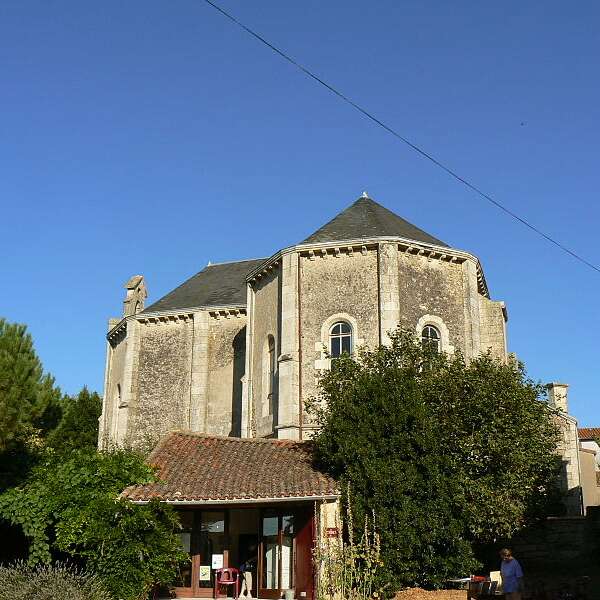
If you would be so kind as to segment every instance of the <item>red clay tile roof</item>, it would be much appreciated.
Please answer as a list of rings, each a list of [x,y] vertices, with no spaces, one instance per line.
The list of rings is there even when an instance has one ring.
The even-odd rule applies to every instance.
[[[589,440],[600,439],[600,427],[596,427],[594,428],[579,428],[578,431],[580,440]]]
[[[206,501],[223,501],[298,498],[314,498],[331,496],[339,494],[336,483],[332,478],[316,470],[311,463],[311,443],[288,440],[250,439],[211,436],[187,432],[173,432],[163,439],[150,455],[147,462],[158,468],[159,482],[143,485],[129,486],[121,495],[133,501],[146,501],[155,498],[165,501],[199,502]]]

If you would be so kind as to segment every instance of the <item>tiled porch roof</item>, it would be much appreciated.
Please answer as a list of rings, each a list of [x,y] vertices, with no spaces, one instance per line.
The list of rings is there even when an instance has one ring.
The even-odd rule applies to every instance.
[[[580,440],[591,440],[600,439],[600,427],[594,427],[592,428],[579,428],[578,431]]]
[[[332,497],[339,494],[336,481],[312,467],[310,442],[301,442],[288,440],[248,439],[225,437],[219,437],[180,431],[171,433],[159,443],[148,458],[148,463],[158,468],[159,482],[143,485],[129,486],[121,495],[133,501],[142,502],[157,498],[163,501],[187,503],[242,502],[268,500],[304,499]]]

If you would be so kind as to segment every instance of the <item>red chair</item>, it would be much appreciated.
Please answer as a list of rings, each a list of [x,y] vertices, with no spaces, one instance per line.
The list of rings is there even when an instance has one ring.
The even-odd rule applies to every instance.
[[[235,594],[234,598],[237,600],[239,596],[240,581],[240,573],[238,569],[234,568],[223,568],[215,570],[215,578],[214,597],[215,599],[219,597],[219,589],[223,586],[235,586]]]

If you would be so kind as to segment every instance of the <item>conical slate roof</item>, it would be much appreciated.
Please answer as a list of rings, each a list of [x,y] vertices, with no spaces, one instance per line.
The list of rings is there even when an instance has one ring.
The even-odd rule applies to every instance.
[[[363,196],[303,241],[302,243],[316,243],[380,237],[400,237],[420,242],[447,247],[447,244],[424,231],[392,212],[370,198]]]

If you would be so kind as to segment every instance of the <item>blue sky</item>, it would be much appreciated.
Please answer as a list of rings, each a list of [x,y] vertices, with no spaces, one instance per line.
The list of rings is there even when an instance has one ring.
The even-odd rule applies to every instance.
[[[66,391],[75,392],[84,384],[101,391],[107,318],[120,315],[124,282],[133,274],[145,274],[152,302],[210,262],[266,256],[307,236],[366,190],[374,199],[446,242],[480,256],[493,298],[507,301],[509,316],[509,346],[526,364],[533,379],[569,382],[571,410],[584,426],[599,425],[598,308],[600,274],[584,267],[474,195],[229,23],[201,0],[84,3],[80,2],[11,0],[0,3],[0,316],[28,324],[44,364]],[[414,2],[350,0],[292,2],[221,0],[222,6],[510,208],[598,265],[600,90],[597,61],[600,54],[600,4],[591,2]]]

